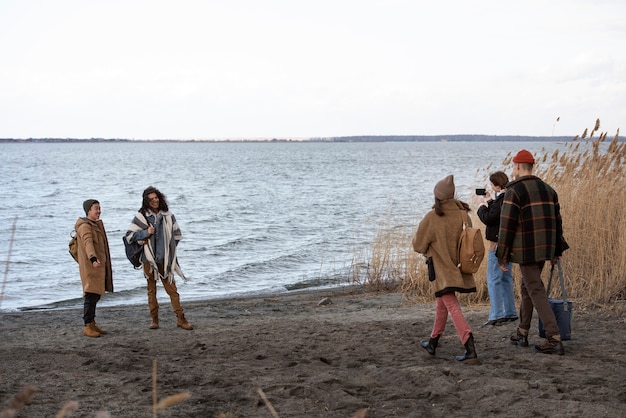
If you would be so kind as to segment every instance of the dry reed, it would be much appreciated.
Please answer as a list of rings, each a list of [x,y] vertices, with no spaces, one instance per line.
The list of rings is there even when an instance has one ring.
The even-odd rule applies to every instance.
[[[365,418],[368,411],[368,409],[367,408],[363,408],[356,412],[352,417],[353,418]]]
[[[157,403],[156,408],[157,410],[161,410],[178,404],[190,398],[191,396],[190,392],[182,392],[177,394],[166,397],[162,399]]]
[[[28,386],[24,388],[8,401],[6,408],[0,411],[0,418],[8,418],[13,417],[26,405],[31,404],[33,395],[38,389],[34,386]]]
[[[158,411],[164,409],[174,406],[190,398],[192,395],[188,392],[183,392],[173,395],[166,397],[159,401],[157,391],[157,360],[153,358],[152,367],[152,398],[153,402],[152,409],[152,414],[153,418],[156,418],[158,415]]]
[[[69,401],[64,404],[61,410],[57,413],[56,418],[63,418],[68,416],[77,411],[79,407],[79,403],[76,401]]]
[[[7,282],[10,262],[12,250],[13,246],[16,227],[18,217],[16,216],[13,223],[11,230],[9,242],[9,246],[5,268],[2,284],[0,291],[0,308],[1,308],[5,290],[6,282]]]
[[[274,418],[279,418],[279,416],[277,412],[269,400],[264,392],[261,388],[257,388],[257,392],[263,401],[266,406],[268,410]]]
[[[606,143],[606,133],[601,133],[597,139],[580,140],[577,136],[573,141],[564,143],[563,148],[550,153],[544,149],[534,155],[538,163],[534,173],[553,187],[559,195],[565,238],[570,246],[562,260],[568,296],[584,304],[605,304],[613,301],[626,299],[626,214],[625,169],[626,143],[619,142],[619,129],[611,143]],[[389,221],[384,221],[379,228],[369,250],[362,250],[353,257],[351,280],[376,290],[399,287],[407,299],[417,302],[434,301],[427,277],[427,272],[423,256],[414,253],[411,247],[411,239],[416,228],[394,229],[388,228]],[[486,281],[486,261],[484,261],[476,275],[477,293],[460,295],[460,299],[467,303],[482,303],[488,300]],[[514,265],[514,276],[516,293],[519,298],[519,268]],[[478,170],[478,175],[486,179],[490,171],[495,171],[490,164],[487,168]],[[470,215],[474,225],[485,229],[473,210]],[[512,157],[510,152],[501,163],[503,168],[510,165]],[[553,286],[553,297],[560,293],[560,286]],[[601,122],[598,118],[592,132],[599,130]],[[544,272],[544,281],[548,278],[550,269],[546,268]],[[586,138],[589,130],[585,129],[581,138]]]

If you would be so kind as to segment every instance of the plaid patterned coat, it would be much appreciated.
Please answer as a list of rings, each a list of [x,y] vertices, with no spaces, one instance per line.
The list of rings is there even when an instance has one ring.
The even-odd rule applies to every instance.
[[[505,194],[501,212],[497,251],[497,256],[501,263],[507,261],[522,264],[527,264],[550,260],[562,255],[566,245],[563,239],[562,221],[557,193],[545,182],[533,175],[521,177],[509,183]]]

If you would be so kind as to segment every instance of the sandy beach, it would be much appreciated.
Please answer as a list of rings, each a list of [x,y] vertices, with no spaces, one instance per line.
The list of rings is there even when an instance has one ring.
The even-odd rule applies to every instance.
[[[565,342],[565,356],[533,354],[532,346],[540,341],[535,322],[531,330],[529,349],[509,345],[508,338],[517,325],[481,327],[488,314],[488,306],[463,307],[473,329],[481,364],[473,366],[456,363],[454,356],[464,352],[450,320],[435,358],[427,358],[418,341],[428,337],[434,317],[433,304],[414,305],[398,293],[366,293],[357,287],[201,302],[185,303],[186,316],[196,329],[188,332],[177,327],[169,306],[162,306],[160,330],[150,330],[147,306],[98,307],[97,323],[110,333],[95,339],[82,336],[82,312],[78,310],[37,311],[0,314],[0,411],[5,410],[11,399],[25,387],[36,386],[31,402],[20,409],[15,417],[53,417],[71,400],[79,403],[72,417],[94,417],[102,410],[114,417],[151,417],[153,401],[153,359],[157,365],[157,398],[188,392],[191,397],[178,404],[158,411],[158,417],[212,417],[228,414],[233,417],[273,417],[272,412],[258,393],[260,388],[279,417],[352,417],[360,411],[361,416],[378,417],[510,416],[515,417],[626,417],[626,327],[624,311],[618,304],[609,309],[575,307],[572,340]]]

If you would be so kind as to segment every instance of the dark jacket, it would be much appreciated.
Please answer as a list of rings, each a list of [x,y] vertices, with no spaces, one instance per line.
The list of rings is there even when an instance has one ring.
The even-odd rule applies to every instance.
[[[462,211],[466,211],[461,202],[454,199],[449,199],[441,203],[445,216],[438,216],[434,210],[429,211],[420,222],[416,233],[412,241],[413,248],[417,252],[432,257],[436,278],[430,285],[436,297],[440,297],[447,293],[459,292],[464,293],[476,292],[476,285],[472,274],[463,274],[457,266],[458,262],[458,244],[463,226],[463,216]],[[471,225],[471,220],[468,215],[468,220]]]
[[[477,214],[480,220],[486,225],[485,236],[488,241],[494,242],[498,242],[498,237],[500,222],[501,207],[504,199],[504,193],[500,193],[495,200],[488,200],[487,206],[481,205],[478,209]]]
[[[567,248],[563,238],[562,221],[557,193],[545,182],[533,175],[521,177],[509,183],[504,198],[501,213],[497,252],[497,256],[501,263],[507,261],[522,264],[527,264],[551,260],[562,255],[563,251]]]

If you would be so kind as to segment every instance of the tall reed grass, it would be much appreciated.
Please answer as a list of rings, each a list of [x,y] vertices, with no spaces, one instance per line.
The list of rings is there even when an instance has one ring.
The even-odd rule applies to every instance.
[[[558,192],[563,220],[565,238],[570,246],[562,259],[567,296],[585,304],[605,304],[613,301],[626,299],[626,159],[626,142],[619,142],[619,130],[611,141],[607,143],[607,133],[600,133],[596,140],[592,138],[600,126],[599,118],[591,130],[585,129],[581,137],[577,136],[571,141],[563,144],[563,148],[553,152],[546,151],[534,152],[537,162],[534,173],[553,187]],[[421,302],[434,300],[427,277],[425,259],[412,251],[411,240],[419,220],[424,214],[418,214],[415,225],[407,228],[390,228],[391,220],[382,221],[370,248],[355,253],[352,264],[351,279],[374,290],[391,289],[399,290],[410,300]],[[488,300],[485,259],[475,277],[477,284],[477,293],[460,295],[460,299],[467,303],[482,303]],[[480,169],[476,172],[482,185],[491,171],[510,168],[513,151],[502,162],[502,168],[489,166]],[[516,294],[519,298],[520,269],[514,264],[514,275]],[[474,208],[470,216],[474,225],[484,230],[484,226],[477,216]],[[551,296],[560,295],[560,285],[552,286]],[[548,279],[550,268],[544,268],[544,281]],[[558,276],[553,278],[558,285]]]

